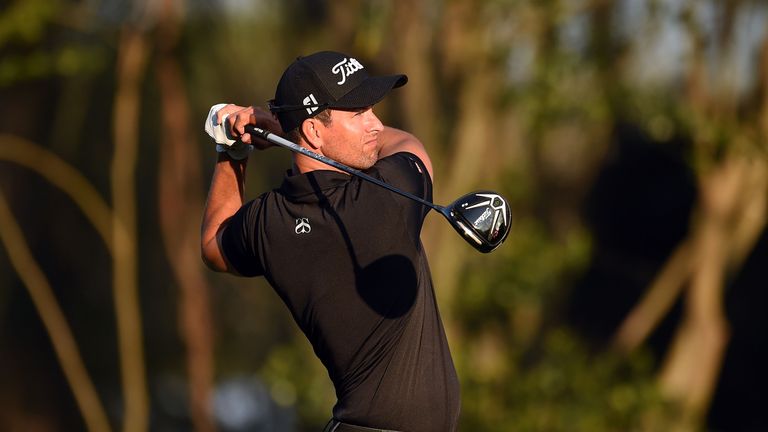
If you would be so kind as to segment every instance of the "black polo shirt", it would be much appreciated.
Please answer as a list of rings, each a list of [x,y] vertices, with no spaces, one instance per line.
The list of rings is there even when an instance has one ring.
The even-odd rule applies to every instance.
[[[282,299],[326,368],[335,387],[338,399],[332,413],[338,420],[356,425],[404,431],[443,432],[456,430],[459,411],[459,386],[437,306],[427,261],[420,240],[420,232],[428,208],[356,177],[339,172],[321,170],[285,178],[282,186],[244,205],[232,218],[223,233],[222,246],[225,255],[239,273],[248,276],[264,275]],[[431,200],[432,184],[424,164],[412,153],[399,153],[380,160],[366,173],[416,195]]]

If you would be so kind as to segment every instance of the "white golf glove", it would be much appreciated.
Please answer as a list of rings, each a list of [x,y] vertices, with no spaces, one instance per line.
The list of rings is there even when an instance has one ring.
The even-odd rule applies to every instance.
[[[253,149],[253,145],[245,144],[231,136],[229,132],[225,126],[228,115],[223,118],[221,123],[217,124],[216,116],[219,110],[228,104],[221,103],[212,106],[206,119],[205,126],[205,130],[208,134],[217,144],[216,151],[220,153],[226,152],[230,158],[237,160],[241,160],[247,157]]]

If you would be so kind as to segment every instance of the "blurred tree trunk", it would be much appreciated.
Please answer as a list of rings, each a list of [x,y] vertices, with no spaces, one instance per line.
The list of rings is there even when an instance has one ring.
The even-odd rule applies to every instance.
[[[406,97],[406,114],[413,123],[413,132],[425,141],[434,161],[435,175],[435,202],[447,204],[476,187],[478,179],[493,178],[500,166],[486,162],[495,158],[492,148],[497,145],[495,132],[502,115],[496,102],[499,81],[498,72],[492,64],[487,29],[483,22],[483,6],[468,0],[457,0],[443,3],[439,20],[432,27],[439,37],[425,32],[424,26],[419,24],[429,19],[423,4],[401,5],[394,21],[403,20],[408,23],[398,34],[407,39],[403,46],[408,48],[398,51],[396,63],[413,71],[412,78],[419,81],[417,89]],[[426,245],[433,258],[433,276],[440,291],[440,303],[452,305],[468,253],[476,253],[457,236],[441,220],[441,225],[426,233]],[[445,101],[455,101],[457,112],[452,116],[449,109],[438,103],[438,82],[447,82]],[[429,46],[432,40],[439,41],[440,64],[439,71],[431,71],[432,56]],[[444,310],[447,324],[450,328],[450,310]]]
[[[493,132],[498,119],[497,115],[492,106],[484,101],[491,100],[494,89],[490,71],[477,71],[477,75],[471,74],[459,90],[459,114],[454,130],[452,152],[443,158],[443,168],[438,170],[436,176],[440,180],[436,188],[435,201],[447,204],[465,193],[477,188],[476,181],[481,178],[495,177],[493,173],[488,172],[490,167],[484,162],[494,159],[489,146],[499,144],[495,141]],[[454,234],[446,224],[440,230],[450,234],[432,240],[432,250],[435,257],[435,279],[442,292],[443,300],[447,305],[452,303],[457,289],[461,282],[460,278],[468,254],[477,252],[462,241],[460,237]]]
[[[111,169],[111,179],[114,214],[114,241],[113,282],[117,320],[119,350],[124,401],[123,428],[125,432],[136,432],[148,430],[148,404],[141,314],[139,302],[138,283],[137,215],[135,177],[138,148],[139,116],[141,82],[144,74],[147,54],[144,34],[126,24],[121,30],[119,39],[115,102],[113,109],[114,151]]]
[[[0,243],[4,244],[13,266],[26,287],[53,345],[54,351],[88,430],[92,432],[105,432],[111,430],[106,413],[93,383],[87,371],[75,339],[47,278],[37,263],[24,238],[22,231],[12,213],[2,192],[0,190]]]
[[[729,328],[723,305],[727,277],[741,267],[746,256],[745,250],[751,250],[765,226],[766,191],[768,191],[768,175],[765,164],[751,154],[749,142],[762,133],[748,134],[746,125],[730,133],[724,149],[718,147],[717,132],[713,133],[711,124],[722,127],[736,119],[733,87],[722,88],[723,79],[708,87],[716,89],[708,94],[706,88],[706,64],[704,58],[704,33],[692,23],[690,29],[694,42],[694,60],[688,80],[688,101],[697,127],[693,139],[700,168],[698,172],[699,194],[695,217],[691,280],[686,292],[686,305],[684,317],[662,367],[660,377],[662,390],[682,403],[682,428],[696,427],[702,421],[712,399],[729,337]],[[735,27],[734,22],[738,1],[731,0],[725,4],[725,22],[719,40],[723,58],[731,59],[726,50]],[[729,65],[720,65],[721,71],[726,71]],[[765,79],[765,71],[760,71],[761,80]]]
[[[757,104],[759,108],[758,121],[758,140],[761,142],[764,149],[768,147],[768,33],[763,38],[759,55],[759,63],[757,93],[759,100]]]
[[[723,304],[723,296],[728,246],[728,221],[736,200],[743,167],[732,163],[700,179],[700,203],[698,207],[698,221],[694,229],[692,274],[686,292],[684,317],[664,361],[660,375],[660,382],[663,391],[681,404],[683,429],[698,423],[705,412],[712,395],[729,336],[728,325],[725,318]]]
[[[684,316],[662,365],[659,378],[662,390],[681,405],[680,427],[685,430],[699,425],[710,403],[721,367],[729,337],[729,326],[726,319],[723,302],[729,252],[732,248],[731,228],[745,194],[744,185],[747,166],[737,152],[733,150],[735,137],[731,136],[725,156],[719,158],[713,148],[712,137],[701,131],[709,123],[718,124],[715,112],[722,94],[708,85],[705,55],[706,41],[694,18],[696,5],[690,1],[687,7],[687,26],[692,41],[693,53],[686,85],[688,106],[699,129],[692,136],[700,165],[698,170],[699,198],[695,208],[691,243],[692,261],[690,280],[686,289]],[[728,13],[726,21],[733,19],[733,13]],[[733,28],[732,24],[724,24],[723,29]]]
[[[184,78],[177,56],[179,33],[179,3],[171,0],[166,0],[161,14],[157,33],[158,61],[156,76],[160,92],[162,121],[158,182],[161,229],[166,252],[180,290],[179,319],[179,330],[187,348],[187,368],[189,379],[190,409],[195,430],[205,432],[215,430],[210,407],[210,400],[213,384],[213,347],[211,327],[212,323],[207,283],[199,253],[199,218],[202,213],[200,164],[197,141],[190,136],[189,114],[189,104],[184,85]]]
[[[415,135],[425,144],[434,162],[442,163],[443,144],[439,140],[437,131],[443,115],[438,108],[436,93],[437,89],[435,75],[431,68],[433,57],[430,50],[433,42],[431,31],[435,31],[433,23],[429,23],[427,16],[429,0],[394,1],[390,33],[394,39],[390,47],[394,65],[393,69],[407,74],[411,83],[402,88],[403,114],[401,119],[404,123],[404,128]]]
[[[682,430],[696,428],[702,422],[713,396],[729,338],[729,328],[723,305],[726,281],[729,275],[738,271],[766,225],[768,177],[764,161],[755,160],[749,151],[750,143],[760,133],[743,124],[734,132],[730,132],[724,148],[718,147],[717,128],[736,120],[733,88],[712,87],[708,78],[704,56],[705,44],[704,36],[692,18],[696,4],[689,2],[687,11],[688,29],[693,41],[693,58],[686,82],[686,102],[694,123],[693,139],[698,171],[699,196],[689,237],[680,245],[643,299],[629,315],[618,331],[614,344],[624,350],[633,350],[646,338],[668,310],[679,292],[683,291],[685,296],[684,315],[662,365],[659,377],[662,390],[682,407],[677,427]],[[719,46],[726,47],[734,27],[732,22],[727,22]],[[725,8],[726,22],[734,19],[736,2],[730,1]],[[766,82],[766,69],[764,65],[760,72],[761,87]],[[763,94],[763,109],[768,105]]]
[[[332,30],[333,46],[338,47],[350,47],[355,46],[355,40],[360,22],[360,11],[362,6],[362,2],[354,0],[337,0],[324,3],[328,9],[328,18],[330,27]]]

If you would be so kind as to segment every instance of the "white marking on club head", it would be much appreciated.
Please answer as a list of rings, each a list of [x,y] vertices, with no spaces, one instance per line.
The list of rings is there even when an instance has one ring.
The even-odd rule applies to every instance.
[[[471,239],[479,245],[483,244],[482,240],[471,230],[463,223],[457,219],[452,219],[455,221],[455,225],[459,226],[462,230],[465,236]],[[452,215],[453,217],[453,213],[452,211]]]
[[[505,223],[508,225],[509,223],[508,215],[506,209],[506,203],[504,199],[500,195],[496,194],[476,194],[489,199],[488,201],[484,201],[465,208],[470,209],[478,207],[485,205],[490,205],[492,209],[502,212]],[[496,197],[502,202],[499,206],[494,206],[493,202]]]
[[[493,221],[491,225],[494,234],[499,232],[497,224],[499,215],[499,212],[497,211],[495,212],[494,213],[494,217]]]

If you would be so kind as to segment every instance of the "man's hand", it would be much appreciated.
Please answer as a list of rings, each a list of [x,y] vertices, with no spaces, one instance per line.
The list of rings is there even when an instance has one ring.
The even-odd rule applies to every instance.
[[[220,109],[217,113],[217,123],[220,124],[225,120],[225,127],[229,132],[231,136],[236,137],[244,143],[253,145],[260,150],[272,146],[272,144],[262,138],[252,139],[250,134],[245,132],[245,126],[250,124],[278,135],[284,134],[279,123],[273,115],[260,107],[243,107],[232,104],[228,104]]]

